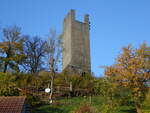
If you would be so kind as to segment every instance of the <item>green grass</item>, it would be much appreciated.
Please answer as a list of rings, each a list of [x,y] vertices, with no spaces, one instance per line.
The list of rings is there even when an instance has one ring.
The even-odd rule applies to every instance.
[[[79,107],[80,106],[86,103],[90,103],[91,107],[92,106],[99,111],[98,113],[100,112],[100,108],[101,108],[104,101],[103,98],[96,96],[98,97],[91,97],[91,100],[90,97],[75,97],[70,99],[64,98],[66,99],[57,100],[57,102],[53,105],[47,104],[49,103],[45,104],[42,104],[34,107],[33,109],[33,113],[71,113],[71,111],[73,111]],[[136,113],[135,110],[134,106],[130,105],[131,106],[127,105],[129,106],[122,106],[118,107],[118,108],[115,113]]]

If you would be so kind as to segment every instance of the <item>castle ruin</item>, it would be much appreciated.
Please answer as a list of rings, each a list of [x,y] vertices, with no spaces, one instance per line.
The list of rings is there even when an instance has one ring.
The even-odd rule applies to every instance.
[[[68,70],[72,72],[85,73],[91,73],[91,69],[90,52],[90,48],[89,31],[90,27],[89,22],[89,15],[86,14],[84,17],[84,22],[81,22],[75,19],[75,11],[73,10],[71,10],[65,18],[64,20],[63,27],[63,31],[62,35],[63,41],[63,47],[64,49],[62,53],[62,60],[63,64],[62,66],[62,70]]]

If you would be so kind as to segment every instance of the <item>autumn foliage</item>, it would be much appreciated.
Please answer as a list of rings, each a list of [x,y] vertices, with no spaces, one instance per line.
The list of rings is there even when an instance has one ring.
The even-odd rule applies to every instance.
[[[116,77],[115,81],[116,83],[121,85],[125,87],[123,88],[128,88],[132,95],[136,108],[136,109],[138,113],[142,113],[141,106],[141,104],[146,93],[148,88],[147,87],[147,83],[150,78],[150,48],[147,44],[143,43],[138,49],[133,48],[130,44],[128,47],[123,48],[123,50],[121,54],[118,57],[115,64],[111,66],[106,68],[105,73],[106,76],[110,77],[114,76]]]

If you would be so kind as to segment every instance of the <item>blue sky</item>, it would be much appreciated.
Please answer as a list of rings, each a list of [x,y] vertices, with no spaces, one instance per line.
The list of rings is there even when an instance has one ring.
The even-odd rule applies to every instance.
[[[44,38],[48,33],[50,28],[56,29],[59,35],[62,31],[63,19],[70,9],[76,9],[76,16],[78,20],[83,21],[83,16],[88,13],[90,15],[91,27],[90,35],[91,47],[91,54],[92,70],[97,77],[103,75],[103,69],[100,69],[99,66],[104,65],[110,65],[114,63],[117,56],[121,51],[121,48],[129,44],[133,44],[133,46],[137,47],[143,42],[147,42],[150,46],[150,0],[0,0],[0,28],[7,27],[12,25],[16,25],[22,28],[22,34],[28,34],[32,36],[38,35]]]

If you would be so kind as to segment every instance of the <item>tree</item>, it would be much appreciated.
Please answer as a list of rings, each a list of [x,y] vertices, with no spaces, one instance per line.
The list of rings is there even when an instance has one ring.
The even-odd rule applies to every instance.
[[[51,90],[49,98],[51,103],[52,103],[53,92],[54,88],[54,82],[56,71],[58,71],[59,63],[60,63],[61,49],[61,38],[57,36],[56,31],[51,29],[49,35],[48,34],[48,39],[46,45],[46,49],[47,57],[48,65],[49,69],[48,69],[50,72],[51,82],[50,86]]]
[[[19,63],[20,65],[25,57],[23,50],[23,45],[25,41],[26,36],[22,36],[20,30],[20,28],[16,26],[11,26],[13,27],[5,28],[3,30],[3,36],[4,36],[2,40],[2,42],[0,42],[0,63],[2,64],[1,67],[3,67],[3,72],[6,72],[8,69],[8,67],[18,72],[19,70]]]
[[[117,78],[116,82],[124,87],[129,89],[132,95],[133,101],[134,101],[137,112],[138,113],[142,113],[141,104],[142,101],[144,96],[145,96],[146,90],[145,82],[149,79],[150,79],[150,47],[148,46],[144,43],[137,49],[133,48],[130,44],[128,47],[124,47],[123,50],[123,52],[119,55],[115,64],[106,68],[105,72],[105,76],[106,75],[110,77],[112,76],[116,76]]]
[[[45,56],[45,52],[46,52],[45,50],[46,42],[41,40],[40,37],[36,37],[38,36],[34,37],[31,39],[28,38],[28,39],[25,44],[24,53],[25,51],[26,59],[24,60],[24,64],[23,66],[26,71],[31,73],[33,73],[31,74],[36,73],[43,69],[42,64],[44,64],[43,61],[44,63],[43,59]]]

